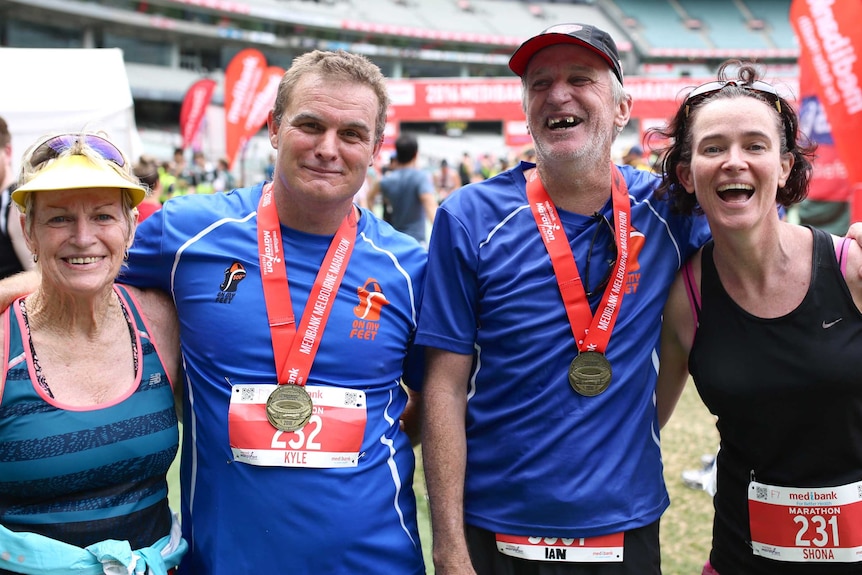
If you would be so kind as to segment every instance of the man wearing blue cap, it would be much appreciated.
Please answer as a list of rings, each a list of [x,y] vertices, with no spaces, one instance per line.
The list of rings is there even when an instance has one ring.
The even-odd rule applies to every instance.
[[[656,352],[663,304],[676,271],[709,235],[703,222],[672,214],[668,203],[654,198],[656,179],[651,173],[611,163],[611,145],[630,118],[632,99],[623,89],[623,73],[615,43],[608,33],[586,24],[562,24],[550,28],[523,43],[511,57],[510,68],[522,79],[523,105],[536,152],[536,163],[525,162],[484,182],[471,184],[451,196],[437,211],[416,341],[430,348],[424,386],[425,404],[423,450],[432,514],[434,557],[437,574],[660,574],[659,518],[669,503],[663,476],[654,395],[657,371]]]

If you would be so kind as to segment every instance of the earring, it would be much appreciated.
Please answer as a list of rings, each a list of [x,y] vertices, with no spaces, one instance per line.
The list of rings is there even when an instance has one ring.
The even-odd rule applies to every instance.
[[[129,256],[129,252],[128,247],[126,250],[125,248],[123,260],[126,261],[128,260]]]
[[[38,255],[35,253],[33,253],[32,256],[33,262],[36,263],[38,262]]]

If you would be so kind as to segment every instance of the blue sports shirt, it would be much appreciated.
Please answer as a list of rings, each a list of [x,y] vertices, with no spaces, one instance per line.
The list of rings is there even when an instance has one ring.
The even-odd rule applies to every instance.
[[[123,281],[170,291],[179,314],[186,381],[181,476],[183,500],[182,527],[191,547],[180,572],[212,575],[290,571],[298,573],[356,573],[370,570],[410,575],[424,572],[412,485],[415,458],[408,437],[399,430],[399,419],[408,398],[399,381],[419,387],[422,366],[411,346],[427,256],[417,242],[363,210],[358,223],[356,243],[334,302],[309,378],[308,384],[362,389],[367,397],[367,421],[357,466],[340,468],[266,467],[235,461],[229,439],[228,412],[233,384],[276,384],[276,368],[261,281],[256,216],[262,185],[224,193],[173,198],[139,226]],[[291,298],[298,323],[332,236],[313,235],[282,227],[283,245]],[[377,315],[368,316],[369,293],[386,298]]]
[[[551,262],[528,204],[523,172],[534,164],[524,163],[489,180],[464,187],[446,200],[438,210],[429,248],[429,263],[416,341],[420,344],[474,357],[474,371],[463,389],[468,398],[466,419],[467,457],[464,503],[466,523],[501,534],[581,538],[621,532],[653,523],[670,504],[664,483],[654,396],[657,373],[661,315],[670,284],[681,265],[709,237],[705,220],[671,214],[669,204],[654,197],[656,175],[622,166],[631,204],[628,271],[620,310],[606,353],[614,371],[609,388],[598,396],[586,397],[574,392],[568,381],[568,366],[578,353]],[[558,210],[582,278],[591,244],[590,288],[594,288],[609,271],[608,259],[613,259],[611,233],[601,219]],[[610,199],[601,211],[613,223]],[[589,299],[594,313],[603,293]]]

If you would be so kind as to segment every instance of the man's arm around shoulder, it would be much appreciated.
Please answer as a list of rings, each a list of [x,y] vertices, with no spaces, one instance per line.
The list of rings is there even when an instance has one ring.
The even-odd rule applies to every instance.
[[[0,309],[4,309],[10,306],[15,299],[33,292],[39,284],[40,278],[39,272],[32,270],[30,271],[24,271],[0,280]]]

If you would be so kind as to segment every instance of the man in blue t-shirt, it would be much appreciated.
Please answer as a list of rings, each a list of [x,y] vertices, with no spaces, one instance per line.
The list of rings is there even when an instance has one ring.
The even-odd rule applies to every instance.
[[[704,221],[672,214],[669,203],[654,196],[658,180],[651,172],[611,164],[611,144],[630,118],[632,99],[623,89],[623,74],[614,42],[608,34],[589,25],[567,24],[553,27],[525,42],[512,56],[509,67],[522,78],[527,125],[535,144],[536,158],[482,182],[470,184],[452,194],[437,210],[416,342],[430,348],[424,385],[423,454],[432,515],[434,558],[438,572],[529,574],[660,575],[659,518],[669,503],[663,476],[654,394],[657,374],[656,350],[663,306],[677,269],[709,236]]]
[[[415,241],[354,204],[354,197],[382,143],[388,100],[383,73],[366,58],[343,52],[311,51],[297,58],[283,79],[267,123],[271,145],[278,151],[273,180],[219,194],[191,195],[173,199],[141,224],[121,281],[170,292],[178,311],[185,373],[181,475],[183,531],[191,546],[179,572],[210,575],[282,572],[344,574],[376,572],[415,575],[424,573],[412,480],[415,463],[409,432],[411,407],[420,399],[422,353],[412,343],[427,254]]]
[[[380,572],[413,575],[424,573],[412,482],[415,459],[408,434],[410,409],[420,398],[421,352],[412,345],[427,253],[416,243],[353,202],[382,143],[388,100],[383,73],[366,58],[343,52],[311,51],[297,58],[282,80],[268,123],[269,140],[278,153],[273,180],[228,192],[175,198],[141,224],[122,281],[169,291],[177,306],[186,380],[181,474],[183,530],[191,546],[179,572],[210,575],[281,572],[343,574]]]

